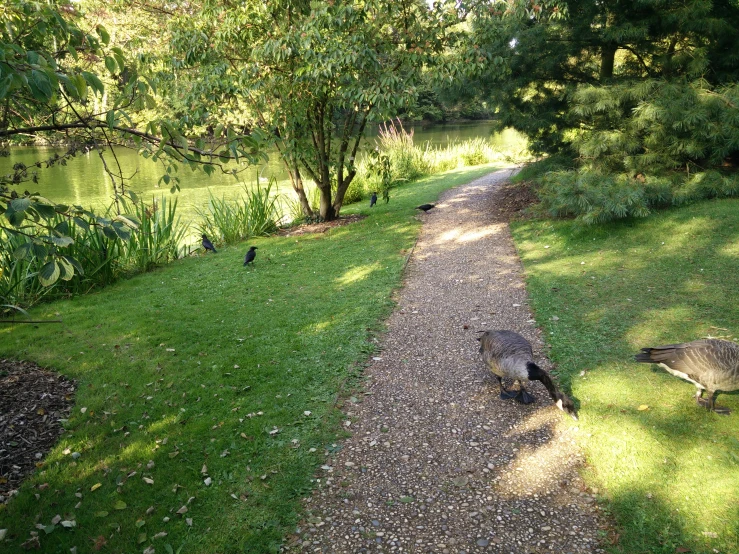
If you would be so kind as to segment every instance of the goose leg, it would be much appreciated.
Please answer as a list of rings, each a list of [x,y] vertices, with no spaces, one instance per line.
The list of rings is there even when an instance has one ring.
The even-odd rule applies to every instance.
[[[516,399],[519,403],[526,404],[530,404],[535,401],[534,397],[527,392],[521,384],[518,394],[516,395]]]
[[[710,406],[710,400],[705,398],[703,398],[704,389],[700,388],[697,388],[696,391],[695,399],[697,404],[703,407],[710,409],[709,404]]]
[[[509,391],[504,388],[502,378],[496,375],[497,380],[498,378],[500,389],[500,398],[505,400],[506,399],[516,398],[518,393],[517,391]]]
[[[707,408],[712,411],[718,414],[724,415],[728,415],[732,412],[728,407],[718,406],[714,403],[719,392],[715,391],[709,391],[708,405]]]

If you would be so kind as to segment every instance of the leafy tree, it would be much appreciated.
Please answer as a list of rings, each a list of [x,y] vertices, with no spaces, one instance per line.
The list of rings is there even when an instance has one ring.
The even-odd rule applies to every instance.
[[[259,154],[257,140],[230,129],[217,128],[214,143],[207,145],[201,140],[190,143],[183,133],[182,122],[157,118],[142,118],[141,114],[156,107],[156,82],[140,73],[136,64],[130,61],[124,48],[114,45],[106,27],[86,20],[76,4],[54,0],[44,3],[10,0],[0,6],[0,147],[7,147],[12,141],[31,136],[67,145],[67,153],[34,163],[31,167],[17,164],[10,175],[0,176],[0,210],[7,222],[0,231],[28,238],[15,252],[15,256],[48,260],[37,275],[43,284],[50,285],[58,279],[70,279],[83,269],[73,257],[64,255],[64,249],[71,244],[68,224],[99,226],[107,236],[127,239],[138,226],[137,218],[123,213],[118,199],[124,195],[135,196],[126,187],[126,177],[118,165],[112,145],[136,146],[142,154],[164,164],[162,181],[178,190],[177,171],[180,165],[202,168],[209,173],[231,160],[255,161]],[[31,192],[18,193],[19,185],[35,181],[37,171],[54,164],[64,164],[80,150],[98,152],[114,186],[118,211],[112,218],[98,217],[81,206],[60,205]],[[68,219],[60,223],[56,220],[59,213]]]
[[[348,188],[356,174],[355,161],[367,123],[395,113],[414,99],[424,66],[432,61],[453,34],[444,32],[458,21],[459,13],[453,2],[437,3],[433,10],[422,0],[359,0],[320,2],[275,0],[226,1],[205,0],[174,21],[173,37],[179,74],[193,84],[185,93],[189,103],[212,116],[233,118],[247,128],[260,128],[270,135],[286,166],[305,215],[313,215],[303,187],[303,175],[313,179],[320,191],[319,216],[327,221],[338,217]]]

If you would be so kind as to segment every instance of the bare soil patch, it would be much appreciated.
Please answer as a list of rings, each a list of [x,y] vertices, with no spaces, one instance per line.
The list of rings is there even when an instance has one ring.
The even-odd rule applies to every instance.
[[[282,229],[277,234],[281,236],[294,236],[313,233],[324,233],[330,229],[346,225],[360,221],[366,217],[366,215],[354,214],[347,216],[341,217],[338,219],[331,221],[317,223],[303,224]]]
[[[508,182],[500,186],[496,194],[495,210],[497,209],[499,219],[503,221],[511,221],[525,218],[530,216],[530,208],[537,204],[539,200],[530,182],[522,181],[524,182],[514,183]]]
[[[1,359],[0,364],[0,503],[7,502],[24,478],[38,467],[64,431],[62,423],[69,415],[74,400],[75,382],[30,362]]]

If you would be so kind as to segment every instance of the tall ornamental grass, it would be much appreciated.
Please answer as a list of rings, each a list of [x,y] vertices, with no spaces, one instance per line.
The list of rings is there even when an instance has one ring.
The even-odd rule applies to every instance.
[[[135,214],[141,224],[138,230],[133,231],[129,240],[123,240],[113,234],[106,234],[95,223],[95,218],[76,218],[74,223],[60,213],[50,224],[63,232],[73,240],[71,244],[58,250],[63,255],[75,259],[81,268],[68,280],[61,279],[49,287],[44,287],[36,276],[47,260],[35,257],[18,259],[14,254],[20,246],[30,240],[22,234],[0,232],[0,304],[7,306],[30,307],[47,298],[57,298],[86,293],[93,289],[103,287],[113,283],[124,275],[143,272],[176,259],[184,254],[179,245],[183,243],[187,230],[177,214],[177,201],[162,197],[148,205],[140,200],[119,199],[126,213]],[[114,209],[112,204],[106,211],[106,216],[112,214]]]
[[[218,199],[211,192],[207,206],[203,209],[196,209],[201,220],[197,225],[199,233],[208,235],[211,240],[225,244],[233,244],[248,238],[258,236],[265,236],[275,232],[282,217],[282,209],[278,195],[272,193],[278,187],[275,178],[270,178],[267,186],[263,187],[259,184],[255,187],[243,186],[243,196],[235,200],[228,200],[224,197]]]
[[[386,124],[380,128],[376,152],[376,156],[364,156],[357,163],[358,171],[345,196],[345,204],[363,199],[372,192],[384,190],[383,178],[377,170],[377,165],[374,160],[378,155],[389,160],[390,166],[389,176],[384,180],[395,187],[403,183],[414,181],[422,177],[459,168],[482,165],[490,163],[522,163],[532,159],[526,148],[523,139],[513,147],[502,148],[491,138],[477,138],[456,142],[443,147],[432,146],[428,141],[421,145],[414,144],[413,130],[406,131],[399,122]]]

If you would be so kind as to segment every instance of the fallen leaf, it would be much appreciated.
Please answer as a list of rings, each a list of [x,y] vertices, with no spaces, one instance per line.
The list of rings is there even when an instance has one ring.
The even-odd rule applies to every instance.
[[[114,508],[114,509],[119,510],[121,510],[126,509],[127,505],[124,501],[120,500],[119,500],[115,503]]]
[[[135,524],[137,528],[139,528],[143,527],[146,523],[146,521],[142,519],[138,519]]]
[[[69,528],[76,527],[76,521],[72,520],[63,520],[62,522],[61,520],[61,525],[66,528]]]
[[[162,538],[167,536],[168,534],[168,533],[163,531],[156,534],[152,537],[152,540]]]
[[[106,511],[99,511],[95,513],[95,517],[106,517],[110,514]]]
[[[94,491],[101,487],[103,485],[100,483],[96,483],[89,489],[92,491]]]
[[[154,480],[150,478],[144,477],[142,478],[144,482],[150,485],[152,485],[154,484]]]
[[[61,516],[57,514],[57,515],[53,517],[51,521],[52,525],[55,525],[59,523],[62,519],[62,517]]]
[[[193,522],[192,518],[186,518],[186,523],[188,526],[192,526]]]
[[[187,513],[188,511],[188,509],[184,504],[176,513],[181,515]]]
[[[649,409],[649,406],[645,404],[643,404],[638,407],[638,411],[645,411]]]
[[[140,533],[137,538],[137,543],[140,544],[147,541],[147,534],[145,533]]]
[[[453,484],[459,487],[463,487],[467,485],[470,479],[466,476],[459,476],[457,477],[456,477],[452,480]]]

